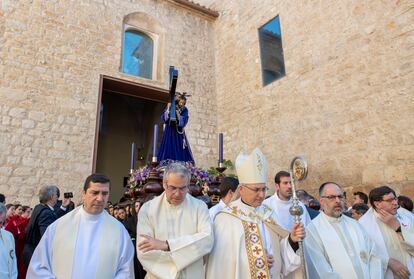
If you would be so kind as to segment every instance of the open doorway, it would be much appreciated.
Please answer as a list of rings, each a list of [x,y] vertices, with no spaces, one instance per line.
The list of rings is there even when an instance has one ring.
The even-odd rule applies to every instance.
[[[131,159],[131,144],[135,142],[135,168],[141,167],[150,162],[152,157],[153,137],[153,132],[154,124],[161,124],[160,116],[168,99],[168,91],[161,89],[133,83],[103,76],[101,82],[101,91],[98,112],[97,130],[95,147],[94,164],[94,171],[108,175],[111,180],[111,189],[110,200],[114,203],[118,202],[125,192],[124,185],[124,177],[128,175]],[[162,139],[162,129],[160,129],[160,134],[158,138]]]

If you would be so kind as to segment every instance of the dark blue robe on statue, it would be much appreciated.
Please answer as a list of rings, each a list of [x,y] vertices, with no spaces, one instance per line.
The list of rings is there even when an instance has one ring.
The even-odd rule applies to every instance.
[[[188,110],[185,106],[181,112],[179,118],[177,114],[177,124],[170,126],[169,119],[169,112],[166,108],[162,114],[161,119],[165,125],[165,129],[163,135],[161,144],[158,153],[157,158],[160,163],[163,164],[163,162],[170,160],[177,161],[189,162],[193,164],[195,163],[193,157],[188,141],[186,137],[184,128],[188,122],[189,117]]]

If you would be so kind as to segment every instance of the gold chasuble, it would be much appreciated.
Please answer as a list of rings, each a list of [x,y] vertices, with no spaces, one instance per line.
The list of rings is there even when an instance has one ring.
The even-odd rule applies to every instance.
[[[208,262],[206,269],[208,279],[219,278],[258,279],[281,278],[281,274],[287,274],[300,266],[300,258],[293,250],[290,246],[287,239],[289,233],[280,227],[274,220],[272,210],[268,207],[263,205],[256,208],[251,207],[245,204],[240,199],[233,202],[225,208],[216,216],[214,224],[215,244],[213,250],[209,255]],[[274,265],[270,269],[267,260],[267,255],[272,254],[274,258]]]

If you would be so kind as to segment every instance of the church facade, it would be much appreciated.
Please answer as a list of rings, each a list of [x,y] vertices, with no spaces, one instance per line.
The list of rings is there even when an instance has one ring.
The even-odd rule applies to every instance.
[[[297,155],[303,155],[309,163],[309,177],[298,186],[314,192],[323,181],[333,180],[344,186],[349,193],[358,190],[369,191],[371,187],[388,184],[402,194],[413,195],[414,177],[414,79],[412,58],[414,42],[411,28],[414,15],[412,1],[389,1],[378,3],[344,1],[337,3],[314,1],[207,1],[200,4],[184,0],[160,0],[20,1],[4,0],[0,5],[0,192],[4,193],[10,202],[16,200],[34,205],[37,201],[36,192],[43,184],[57,184],[63,192],[73,191],[77,200],[85,177],[95,170],[98,153],[101,99],[106,89],[114,91],[133,88],[144,98],[156,100],[162,104],[166,103],[169,82],[168,67],[173,64],[180,72],[177,90],[192,94],[187,103],[191,118],[186,130],[197,165],[208,168],[218,163],[217,133],[224,132],[224,158],[233,160],[241,150],[248,152],[259,146],[267,157],[268,179],[271,186],[275,172],[289,167],[290,160]],[[269,45],[265,40],[270,40],[279,52],[269,58],[263,55]],[[112,147],[116,152],[129,154],[129,141]],[[140,44],[126,57],[128,39],[139,40]],[[107,88],[107,81],[123,86]],[[268,24],[272,25],[268,32],[260,32]],[[125,162],[125,175],[129,170],[128,158]],[[278,65],[270,63],[274,58]]]

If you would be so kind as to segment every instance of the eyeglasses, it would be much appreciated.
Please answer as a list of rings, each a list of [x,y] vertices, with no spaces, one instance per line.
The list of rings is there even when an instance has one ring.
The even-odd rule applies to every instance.
[[[256,194],[258,194],[260,192],[264,193],[265,195],[269,189],[268,187],[260,188],[251,188],[245,185],[242,186],[252,191]]]
[[[172,192],[178,192],[178,191],[182,193],[184,193],[188,191],[189,190],[188,186],[179,187],[173,186],[166,184],[167,191],[168,190]]]
[[[385,200],[384,199],[380,200],[386,202],[391,202],[398,201],[398,198],[396,197],[393,198]]]
[[[321,196],[321,198],[325,198],[329,200],[335,200],[337,198],[340,200],[344,200],[345,198],[345,196],[343,195],[331,195],[327,196]]]

